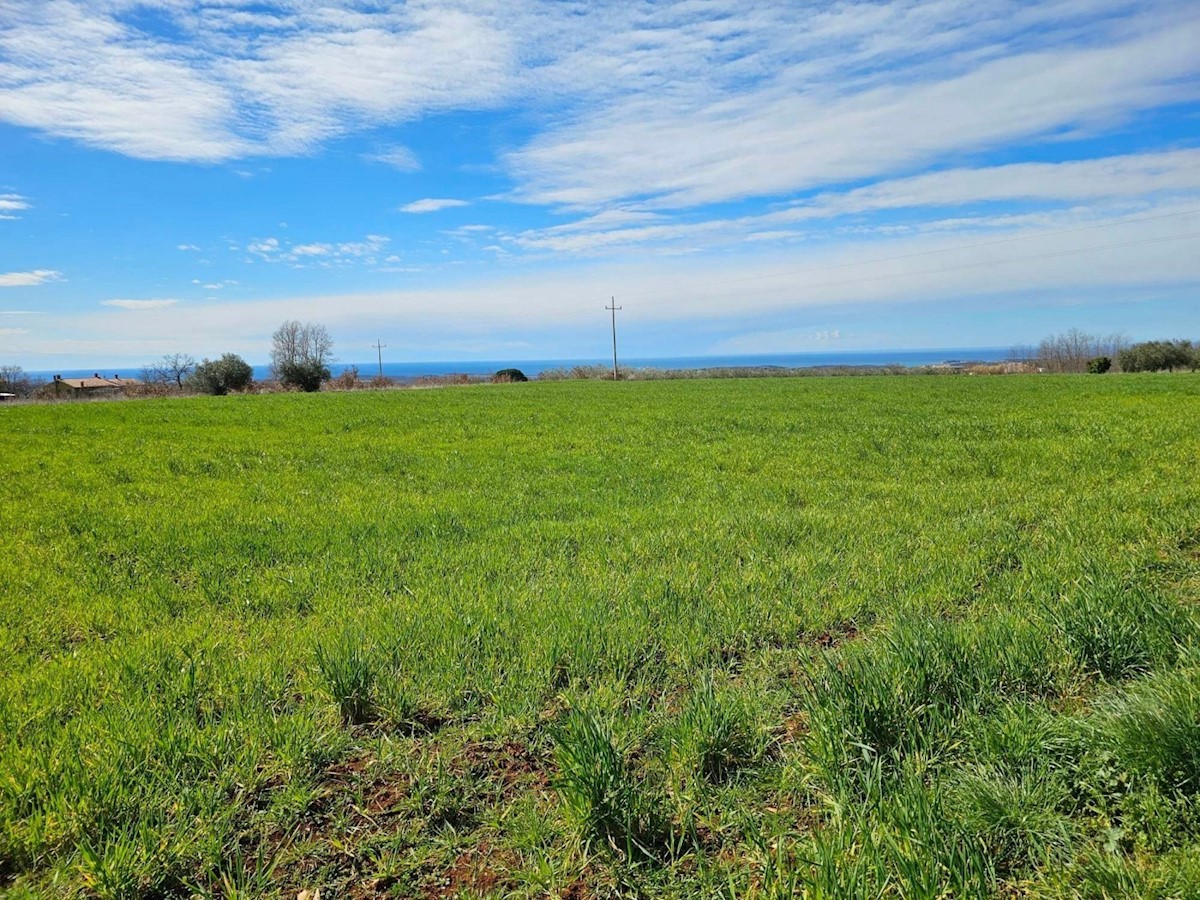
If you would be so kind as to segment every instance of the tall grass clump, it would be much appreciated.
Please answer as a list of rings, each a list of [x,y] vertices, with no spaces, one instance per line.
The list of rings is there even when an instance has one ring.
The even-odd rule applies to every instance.
[[[756,724],[753,712],[746,700],[729,689],[718,690],[711,675],[705,674],[700,679],[678,717],[667,729],[669,752],[688,773],[708,783],[715,784],[725,780],[740,768],[750,764],[760,756],[763,750],[762,735]]]
[[[1130,685],[1127,690],[1102,700],[1090,724],[1091,743],[1098,751],[1112,754],[1119,765],[1130,774],[1147,778],[1168,794],[1194,795],[1200,792],[1200,669],[1190,669],[1155,675]]]
[[[1035,766],[1013,771],[984,766],[972,768],[957,778],[950,793],[951,807],[965,831],[978,837],[999,871],[1006,875],[1026,873],[1046,864],[1068,860],[1078,831],[1064,811],[1071,806],[1072,786],[1062,773],[1051,770],[1049,766]]]
[[[970,716],[984,713],[1007,697],[1041,696],[1054,692],[1059,684],[1059,667],[1040,630],[1004,617],[980,623],[958,623],[939,620],[902,619],[880,641],[823,656],[804,691],[809,720],[808,751],[815,769],[826,785],[837,791],[862,792],[858,769],[879,760],[889,769],[915,753],[932,762],[952,752],[960,743],[962,726]]]
[[[1179,606],[1153,593],[1144,586],[1128,584],[1112,576],[1086,580],[1075,596],[1065,599],[1049,613],[1050,621],[1071,653],[1088,673],[1107,680],[1119,680],[1141,674],[1174,659],[1180,642],[1194,636],[1194,625]]]
[[[815,831],[797,849],[789,878],[783,879],[778,872],[773,873],[774,880],[799,885],[790,896],[829,900],[892,897],[919,898],[989,898],[995,895],[997,879],[995,867],[983,843],[956,823],[948,796],[936,785],[928,785],[912,772],[904,773],[887,796],[840,807],[829,822]]]
[[[377,687],[381,673],[379,663],[361,634],[348,629],[337,638],[317,643],[314,653],[315,668],[324,689],[336,706],[343,721],[350,726],[364,724],[374,719],[377,709]]]
[[[553,783],[578,826],[584,845],[590,849],[603,848],[623,854],[626,859],[647,859],[657,856],[663,834],[662,823],[651,797],[629,769],[623,752],[616,744],[611,728],[592,712],[574,708],[552,732],[558,774]]]

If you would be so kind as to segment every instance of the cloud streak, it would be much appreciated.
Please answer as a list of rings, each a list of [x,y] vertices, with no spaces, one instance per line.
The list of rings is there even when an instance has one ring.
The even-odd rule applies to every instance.
[[[39,286],[51,282],[62,280],[62,273],[55,270],[40,269],[38,270],[0,273],[0,287],[22,287]]]
[[[442,198],[426,198],[411,202],[398,208],[398,211],[413,214],[422,214],[436,212],[450,208],[469,206],[469,202],[460,199]]]
[[[175,299],[111,299],[102,301],[101,305],[130,311],[153,310],[165,309],[176,305],[179,301]]]

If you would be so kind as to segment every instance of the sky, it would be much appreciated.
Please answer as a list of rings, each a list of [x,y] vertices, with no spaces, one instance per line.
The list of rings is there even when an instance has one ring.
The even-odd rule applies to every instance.
[[[622,353],[635,357],[1018,345],[1070,327],[1134,338],[1200,337],[1200,12],[1196,0],[880,0],[865,2],[473,0],[405,4],[380,0],[4,0],[0,5],[0,362],[40,370],[142,365],[172,352],[266,360],[272,331],[287,318],[326,324],[340,361],[372,361],[378,339],[388,361],[603,358],[610,348],[608,302],[615,296]]]

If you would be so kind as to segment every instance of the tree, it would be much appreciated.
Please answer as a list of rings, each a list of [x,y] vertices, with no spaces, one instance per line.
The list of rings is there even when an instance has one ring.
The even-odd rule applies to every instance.
[[[1087,371],[1091,374],[1102,374],[1106,373],[1111,369],[1112,363],[1112,359],[1107,356],[1097,356],[1089,360],[1087,364]]]
[[[1152,372],[1165,370],[1172,371],[1176,368],[1196,369],[1198,365],[1196,349],[1188,339],[1174,341],[1149,341],[1136,344],[1121,352],[1119,359],[1122,370],[1128,372]]]
[[[20,366],[14,365],[2,365],[0,369],[0,393],[10,393],[23,397],[31,395],[33,390],[33,384]]]
[[[281,383],[310,391],[318,390],[322,381],[327,380],[332,376],[328,366],[334,359],[332,354],[333,341],[324,325],[289,320],[281,324],[272,337],[271,372]]]
[[[143,371],[143,380],[149,383],[174,384],[182,390],[184,382],[196,367],[196,360],[188,354],[176,353],[165,355],[158,361],[146,367]]]
[[[1129,346],[1129,340],[1122,332],[1104,336],[1092,335],[1075,327],[1064,332],[1044,338],[1033,352],[1031,361],[1043,372],[1087,372],[1090,360],[1099,357],[1107,357],[1111,360],[1120,361],[1122,352]]]
[[[243,390],[249,386],[253,379],[253,368],[237,354],[228,353],[216,360],[204,359],[194,370],[186,380],[187,387],[198,392],[213,395],[224,395],[232,391]]]

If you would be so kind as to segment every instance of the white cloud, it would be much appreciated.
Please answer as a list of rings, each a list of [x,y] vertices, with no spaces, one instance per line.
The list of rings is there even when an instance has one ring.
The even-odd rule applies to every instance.
[[[1168,25],[1079,47],[1036,49],[987,59],[961,61],[949,71],[919,67],[844,82],[819,81],[809,86],[787,69],[748,88],[715,90],[708,83],[680,96],[674,92],[616,97],[608,106],[544,133],[506,159],[522,186],[514,196],[531,202],[587,208],[636,199],[653,208],[680,208],[753,196],[780,195],[830,184],[874,177],[935,162],[939,158],[1122,121],[1141,109],[1200,97],[1199,18],[1181,14]]]
[[[0,213],[8,213],[24,211],[31,208],[28,200],[20,195],[12,193],[0,194]],[[2,216],[7,219],[13,219],[18,217],[8,215]]]
[[[437,109],[490,106],[506,93],[518,67],[511,36],[481,13],[446,7],[417,6],[362,12],[307,3],[289,3],[275,15],[261,15],[236,0],[200,6],[182,2],[144,4],[171,21],[163,31],[137,28],[124,14],[135,5],[121,0],[10,0],[0,14],[0,119],[138,158],[213,162],[260,154],[294,154],[361,125],[397,122]]]
[[[1076,135],[1124,121],[1142,111],[1200,97],[1200,23],[1191,0],[1044,0],[941,0],[937,3],[879,0],[805,8],[768,0],[573,5],[529,0],[464,0],[456,4],[320,3],[300,0],[266,6],[246,0],[201,4],[176,0],[8,0],[0,11],[0,119],[137,157],[200,161],[305,153],[339,135],[412,121],[431,112],[509,106],[546,128],[502,158],[520,200],[595,210],[621,203],[662,210],[753,196],[777,196],[892,175],[1012,143]],[[408,171],[420,163],[408,148],[394,145],[371,157]],[[126,13],[135,8],[166,20],[162,28],[138,28]]]
[[[619,223],[628,213],[610,217],[605,212],[573,223],[519,233],[512,242],[526,250],[577,253],[591,253],[616,247],[698,240],[714,245],[743,241],[800,240],[806,234],[779,227],[887,210],[914,210],[930,207],[957,207],[1000,202],[1088,203],[1102,215],[1105,204],[1113,207],[1110,217],[1143,208],[1154,200],[1200,198],[1200,150],[1179,150],[1054,163],[1025,163],[944,170],[911,177],[882,181],[870,186],[841,192],[825,192],[774,211],[739,217],[678,221],[659,215],[652,219],[661,224],[603,227],[606,222]],[[899,231],[1014,226],[1024,223],[989,214],[921,223],[855,226],[871,230],[881,228]],[[1032,224],[1045,224],[1048,218],[1041,212]]]
[[[31,271],[0,273],[0,287],[19,287],[36,286],[51,282],[62,280],[62,274],[54,270],[39,269]]]
[[[14,328],[0,328],[0,337],[15,336],[29,333],[28,329]]]
[[[423,168],[421,162],[414,152],[407,147],[395,146],[379,152],[365,155],[368,160],[385,164],[403,172],[409,173],[418,172]]]
[[[399,212],[418,214],[436,212],[448,208],[461,207],[469,205],[468,201],[458,199],[438,198],[426,198],[411,202],[398,208]]]
[[[101,305],[119,308],[126,310],[149,310],[164,309],[176,305],[179,301],[175,299],[110,299],[101,301]]]
[[[190,251],[195,252],[199,252],[201,248],[195,245],[189,244],[180,244],[176,246],[178,250],[187,252]]]
[[[359,241],[325,242],[309,242],[294,244],[288,240],[274,237],[253,240],[247,246],[247,251],[265,261],[299,264],[314,263],[324,266],[329,265],[347,266],[359,261],[373,266],[377,261],[377,256],[382,253],[390,242],[390,238],[383,235],[369,234]]]

